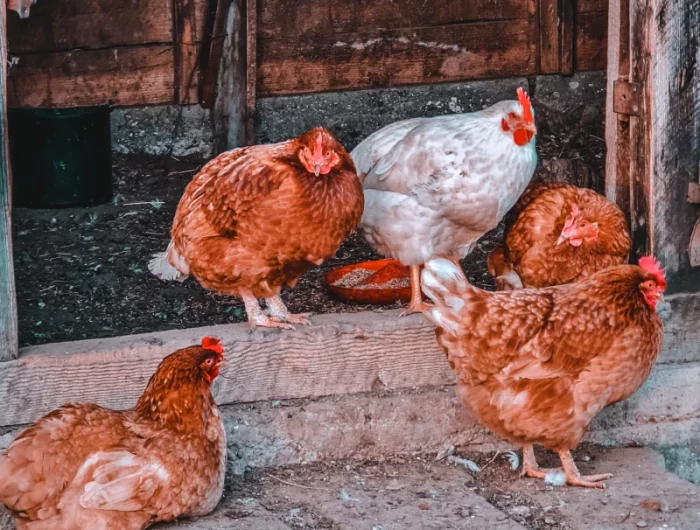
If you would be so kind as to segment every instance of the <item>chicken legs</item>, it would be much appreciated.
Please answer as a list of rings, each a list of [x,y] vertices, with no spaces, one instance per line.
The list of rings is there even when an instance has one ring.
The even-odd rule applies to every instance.
[[[402,317],[415,313],[422,313],[431,306],[423,302],[420,279],[420,265],[410,265],[410,274],[412,294],[410,302],[408,306],[399,316]]]
[[[574,486],[605,489],[605,484],[603,481],[612,477],[612,474],[606,473],[587,476],[581,476],[569,450],[563,450],[557,451],[563,466],[562,468],[545,469],[539,468],[534,453],[533,444],[523,445],[523,465],[521,475],[527,477],[544,479],[547,474],[553,472],[562,471],[566,480],[566,484]]]

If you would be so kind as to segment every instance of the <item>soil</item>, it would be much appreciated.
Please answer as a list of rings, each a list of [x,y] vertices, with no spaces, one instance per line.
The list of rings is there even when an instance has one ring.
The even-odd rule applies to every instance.
[[[20,346],[239,322],[247,318],[241,301],[206,291],[191,278],[183,283],[160,281],[149,273],[147,264],[152,254],[164,250],[169,238],[170,225],[181,194],[202,161],[138,155],[113,155],[114,200],[110,204],[89,208],[53,210],[16,209],[13,213],[14,254],[19,317]],[[588,121],[580,116],[597,107],[588,104],[566,112],[545,110],[538,116],[538,126],[543,132],[538,138],[538,151],[543,159],[576,162],[590,169],[590,180],[579,184],[600,188],[604,149],[603,134],[602,113]],[[310,271],[301,278],[295,289],[283,292],[282,297],[292,312],[331,313],[398,308],[402,303],[384,307],[348,304],[330,297],[322,279],[327,271],[338,266],[379,258],[359,236],[353,234],[339,249],[337,257]],[[494,289],[485,264],[488,253],[499,241],[501,231],[497,229],[482,238],[474,251],[462,264],[471,282],[482,288]],[[562,165],[556,179],[569,178],[570,166]],[[603,101],[599,94],[595,94],[596,101]]]

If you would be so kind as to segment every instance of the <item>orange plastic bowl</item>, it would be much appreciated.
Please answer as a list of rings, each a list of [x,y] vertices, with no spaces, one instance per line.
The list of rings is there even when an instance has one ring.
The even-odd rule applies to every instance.
[[[409,268],[392,259],[384,259],[373,261],[369,261],[348,265],[331,270],[323,277],[329,291],[336,297],[344,301],[360,304],[385,305],[394,303],[398,301],[407,302],[411,299],[411,288],[380,288],[374,289],[370,288],[364,289],[338,286],[334,284],[339,281],[347,274],[358,269],[363,269],[375,271],[374,278],[380,285],[397,278],[410,278]]]

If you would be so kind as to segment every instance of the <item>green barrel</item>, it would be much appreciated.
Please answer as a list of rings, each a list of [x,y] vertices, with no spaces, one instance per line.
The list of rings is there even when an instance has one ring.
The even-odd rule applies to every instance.
[[[17,207],[40,208],[54,208],[88,206],[106,203],[112,199],[112,169],[111,154],[110,105],[103,106],[63,109],[8,109],[8,124],[13,182],[13,204]]]

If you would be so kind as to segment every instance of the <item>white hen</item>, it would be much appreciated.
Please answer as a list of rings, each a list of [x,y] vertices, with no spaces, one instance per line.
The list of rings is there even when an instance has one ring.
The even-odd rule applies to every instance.
[[[527,93],[518,88],[518,101],[503,101],[477,112],[428,118],[419,118],[393,123],[375,132],[358,145],[351,153],[364,188],[365,208],[359,229],[369,244],[382,255],[392,257],[411,268],[412,300],[404,314],[424,311],[420,286],[420,266],[439,254],[457,260],[464,258],[482,235],[496,227],[504,215],[516,202],[532,178],[537,162],[534,115]]]

